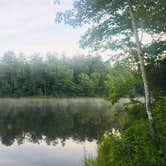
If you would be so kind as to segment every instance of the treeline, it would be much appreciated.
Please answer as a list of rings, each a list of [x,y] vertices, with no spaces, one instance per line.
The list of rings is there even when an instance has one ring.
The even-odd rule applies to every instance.
[[[107,75],[110,72],[108,63],[103,62],[100,57],[86,57],[82,56],[69,59],[65,57],[59,58],[53,55],[48,55],[45,59],[37,55],[28,60],[21,56],[17,56],[12,52],[8,52],[1,58],[0,65],[0,96],[46,96],[103,96],[105,93],[105,82]]]

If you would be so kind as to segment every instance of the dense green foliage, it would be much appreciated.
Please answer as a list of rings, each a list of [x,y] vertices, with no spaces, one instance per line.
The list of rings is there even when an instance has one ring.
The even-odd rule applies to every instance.
[[[166,114],[165,79],[165,72],[166,74],[165,65],[166,65],[164,56],[158,59],[156,56],[147,60],[148,63],[146,67],[148,72],[148,76],[150,83],[151,91],[153,95],[152,113],[154,118],[155,128],[157,138],[157,142],[152,139],[150,133],[144,104],[134,100],[130,103],[127,104],[120,107],[111,108],[110,112],[111,116],[111,127],[120,130],[120,137],[118,137],[110,131],[106,132],[103,136],[98,139],[98,154],[96,158],[90,157],[85,158],[84,165],[87,166],[134,166],[165,166],[166,164],[166,138],[166,134],[165,130],[166,126]],[[114,72],[117,77],[113,77],[113,79],[108,79],[106,83],[108,87],[111,100],[118,99],[128,93],[128,96],[132,95],[132,87],[137,87],[136,85],[140,79],[136,79],[131,73],[124,70],[125,66],[124,64],[121,66],[118,65],[114,67],[115,71],[112,68],[112,75]],[[127,76],[125,78],[117,76],[122,74],[123,76]],[[121,71],[117,70],[121,68]],[[131,71],[131,67],[129,70]],[[134,74],[138,74],[137,72]],[[122,72],[125,71],[125,73]]]
[[[126,61],[122,61],[118,63],[117,63],[111,68],[111,72],[106,76],[107,78],[104,83],[107,90],[106,93],[107,98],[113,103],[117,102],[120,98],[124,97],[135,98],[133,97],[143,96],[143,90],[141,78],[139,73],[138,70],[134,69],[132,71],[131,67],[132,68],[131,64]]]
[[[65,58],[58,58],[52,55],[48,56],[44,59],[39,56],[35,56],[30,60],[26,60],[23,58],[17,57],[13,52],[7,52],[2,58],[0,64],[0,96],[11,96],[15,97],[26,96],[88,96],[108,96],[113,102],[124,96],[127,97],[134,96],[138,94],[142,94],[142,88],[140,79],[136,70],[130,70],[130,65],[123,63],[112,66],[109,62],[105,62],[99,57],[79,57],[71,59]],[[121,87],[125,87],[122,92]]]
[[[119,138],[111,132],[107,132],[104,136],[99,139],[98,144],[98,155],[96,159],[90,158],[85,159],[85,166],[143,166],[165,166],[166,162],[166,153],[165,155],[166,147],[166,140],[165,142],[166,135],[165,130],[166,124],[164,119],[165,119],[166,98],[160,98],[154,103],[153,112],[154,117],[156,124],[156,129],[159,143],[157,144],[151,138],[147,120],[146,119],[145,109],[143,105],[139,103],[133,105],[129,107],[130,106],[123,107],[122,109],[116,110],[115,118],[114,120],[118,121],[119,125],[119,129],[121,134]]]
[[[148,74],[148,78],[150,82],[150,86],[153,97],[161,96],[165,96],[166,94],[166,73],[166,53],[165,55],[166,42],[162,41],[162,42],[155,43],[155,42],[151,45],[149,47],[145,47],[146,50],[148,50],[147,62],[147,66],[146,66]]]
[[[116,50],[116,54],[119,56],[121,52],[121,56],[132,55],[133,57],[133,53],[135,49],[135,45],[133,42],[133,31],[131,21],[131,17],[129,11],[129,5],[132,7],[138,32],[140,32],[140,41],[143,47],[142,38],[141,32],[145,32],[149,34],[155,35],[163,33],[162,35],[164,36],[164,32],[166,32],[166,28],[165,17],[166,17],[165,12],[166,5],[165,0],[158,0],[154,1],[150,0],[73,0],[73,5],[72,9],[67,10],[63,12],[57,12],[56,17],[56,22],[63,22],[72,26],[81,26],[85,24],[90,24],[90,27],[82,38],[81,37],[80,43],[82,47],[90,47],[96,50],[102,49],[107,49]],[[152,44],[154,41],[157,43],[161,41],[155,40],[158,38],[153,38]]]
[[[29,61],[19,57],[17,59],[13,52],[7,52],[2,58],[0,64],[0,96],[61,96],[96,96],[100,95],[100,96],[104,95],[104,81],[106,78],[106,73],[108,73],[108,65],[101,60],[100,57],[79,57],[71,59],[63,58],[58,58],[52,55],[46,57],[46,59],[43,59],[39,56],[35,56]]]
[[[151,137],[148,125],[147,116],[145,112],[145,108],[143,104],[137,101],[133,101],[125,106],[121,107],[117,107],[110,110],[112,122],[112,127],[113,127],[119,130],[121,134],[120,138],[113,135],[111,131],[106,132],[98,141],[98,154],[97,158],[89,157],[85,159],[84,164],[86,166],[123,166],[162,166],[166,166],[166,154],[165,156],[166,148],[166,135],[165,131],[166,125],[166,114],[165,79],[165,75],[166,71],[165,66],[166,64],[165,57],[159,58],[159,60],[156,56],[147,60],[148,63],[146,67],[148,72],[148,77],[150,81],[150,85],[153,96],[153,100],[152,111],[154,117],[156,136],[157,134],[157,142],[151,139]],[[109,92],[111,99],[118,99],[119,97],[126,96],[123,94],[133,94],[128,92],[132,91],[133,87],[137,87],[138,86],[133,86],[134,82],[138,83],[139,79],[135,79],[131,73],[125,74],[122,72],[128,73],[126,70],[123,70],[125,67],[124,63],[120,68],[116,66],[114,69],[117,77],[113,77],[114,79],[108,79],[106,83],[108,86],[108,88],[112,93]],[[117,76],[121,74],[125,76],[125,79]],[[130,78],[134,78],[135,81],[126,81],[132,79]],[[122,69],[119,71],[115,69],[121,68]],[[114,72],[112,69],[112,75]],[[125,87],[125,81],[127,85]],[[129,86],[128,90],[126,88]]]

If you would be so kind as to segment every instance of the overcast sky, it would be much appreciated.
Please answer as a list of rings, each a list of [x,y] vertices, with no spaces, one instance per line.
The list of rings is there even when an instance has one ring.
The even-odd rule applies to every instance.
[[[40,52],[44,54],[49,51],[54,51],[59,53],[74,54],[83,53],[84,51],[79,48],[79,40],[81,35],[85,32],[85,28],[80,28],[74,29],[69,26],[60,24],[56,24],[54,20],[55,18],[55,14],[57,10],[63,10],[71,7],[72,0],[61,0],[61,5],[59,6],[53,3],[54,0],[0,0],[0,52],[1,56],[4,52],[9,51],[22,52],[27,54],[31,54],[34,52]]]

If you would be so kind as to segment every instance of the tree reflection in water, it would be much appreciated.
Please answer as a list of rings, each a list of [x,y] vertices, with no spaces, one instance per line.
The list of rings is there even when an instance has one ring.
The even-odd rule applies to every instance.
[[[37,106],[30,106],[6,108],[0,107],[0,137],[1,143],[7,146],[11,146],[15,142],[17,142],[19,146],[25,142],[40,143],[40,141],[44,141],[49,145],[56,145],[60,142],[65,146],[65,140],[71,138],[77,141],[81,142],[86,140],[91,141],[97,138],[97,136],[101,134],[110,127],[109,117],[107,115],[107,111],[104,110],[107,109],[103,107],[98,108],[85,105],[78,107],[66,107],[54,106],[54,107],[47,105],[43,105],[39,107]]]

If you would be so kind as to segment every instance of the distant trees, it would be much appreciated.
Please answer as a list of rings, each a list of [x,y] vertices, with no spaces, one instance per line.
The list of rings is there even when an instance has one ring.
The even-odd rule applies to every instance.
[[[66,58],[58,58],[55,56],[48,56],[44,59],[39,56],[33,57],[29,60],[26,60],[25,58],[17,56],[12,52],[6,52],[0,61],[0,97],[11,96],[15,97],[24,96],[53,96],[57,97],[64,96],[104,96],[109,98],[112,102],[116,102],[122,97],[129,97],[142,96],[144,95],[142,81],[138,70],[131,61],[131,63],[127,60],[123,60],[113,65],[110,64],[109,61],[105,62],[99,57],[93,57],[89,56],[85,57],[75,57],[71,59]],[[166,62],[164,57],[158,59],[157,57],[149,58],[147,56],[147,61],[148,65],[146,66],[147,70],[148,77],[151,82],[150,88],[154,90],[152,91],[155,97],[165,94],[165,74],[164,74],[166,70],[165,65]]]
[[[99,57],[91,57],[91,56],[76,58],[69,59],[65,58],[58,58],[55,56],[48,56],[44,59],[39,56],[32,57],[31,60],[25,60],[25,58],[18,58],[13,52],[5,53],[0,62],[0,96],[11,96],[15,97],[24,96],[53,96],[57,97],[62,96],[108,96],[112,101],[114,100],[113,93],[120,97],[115,98],[117,100],[121,97],[126,96],[126,97],[130,96],[129,93],[124,93],[128,91],[127,89],[123,94],[120,95],[121,90],[118,86],[114,87],[114,85],[121,84],[121,88],[123,85],[125,90],[126,86],[123,83],[127,78],[130,88],[136,89],[136,84],[132,83],[133,80],[135,80],[140,88],[141,89],[141,84],[138,77],[135,75],[130,66],[122,67],[115,65],[112,66],[109,62],[105,62]],[[135,94],[141,94],[141,92],[134,91]],[[116,82],[112,83],[110,79],[111,78]],[[132,80],[127,76],[131,76]],[[137,73],[136,69],[135,73]]]
[[[136,70],[131,70],[131,68],[130,64],[125,61],[122,61],[120,64],[120,62],[114,65],[115,66],[111,69],[111,73],[107,74],[107,78],[105,81],[105,86],[107,90],[107,95],[108,97],[113,103],[118,101],[120,98],[124,97],[128,97],[132,98],[140,95],[143,96],[143,87],[142,83],[141,78],[138,71]]]

